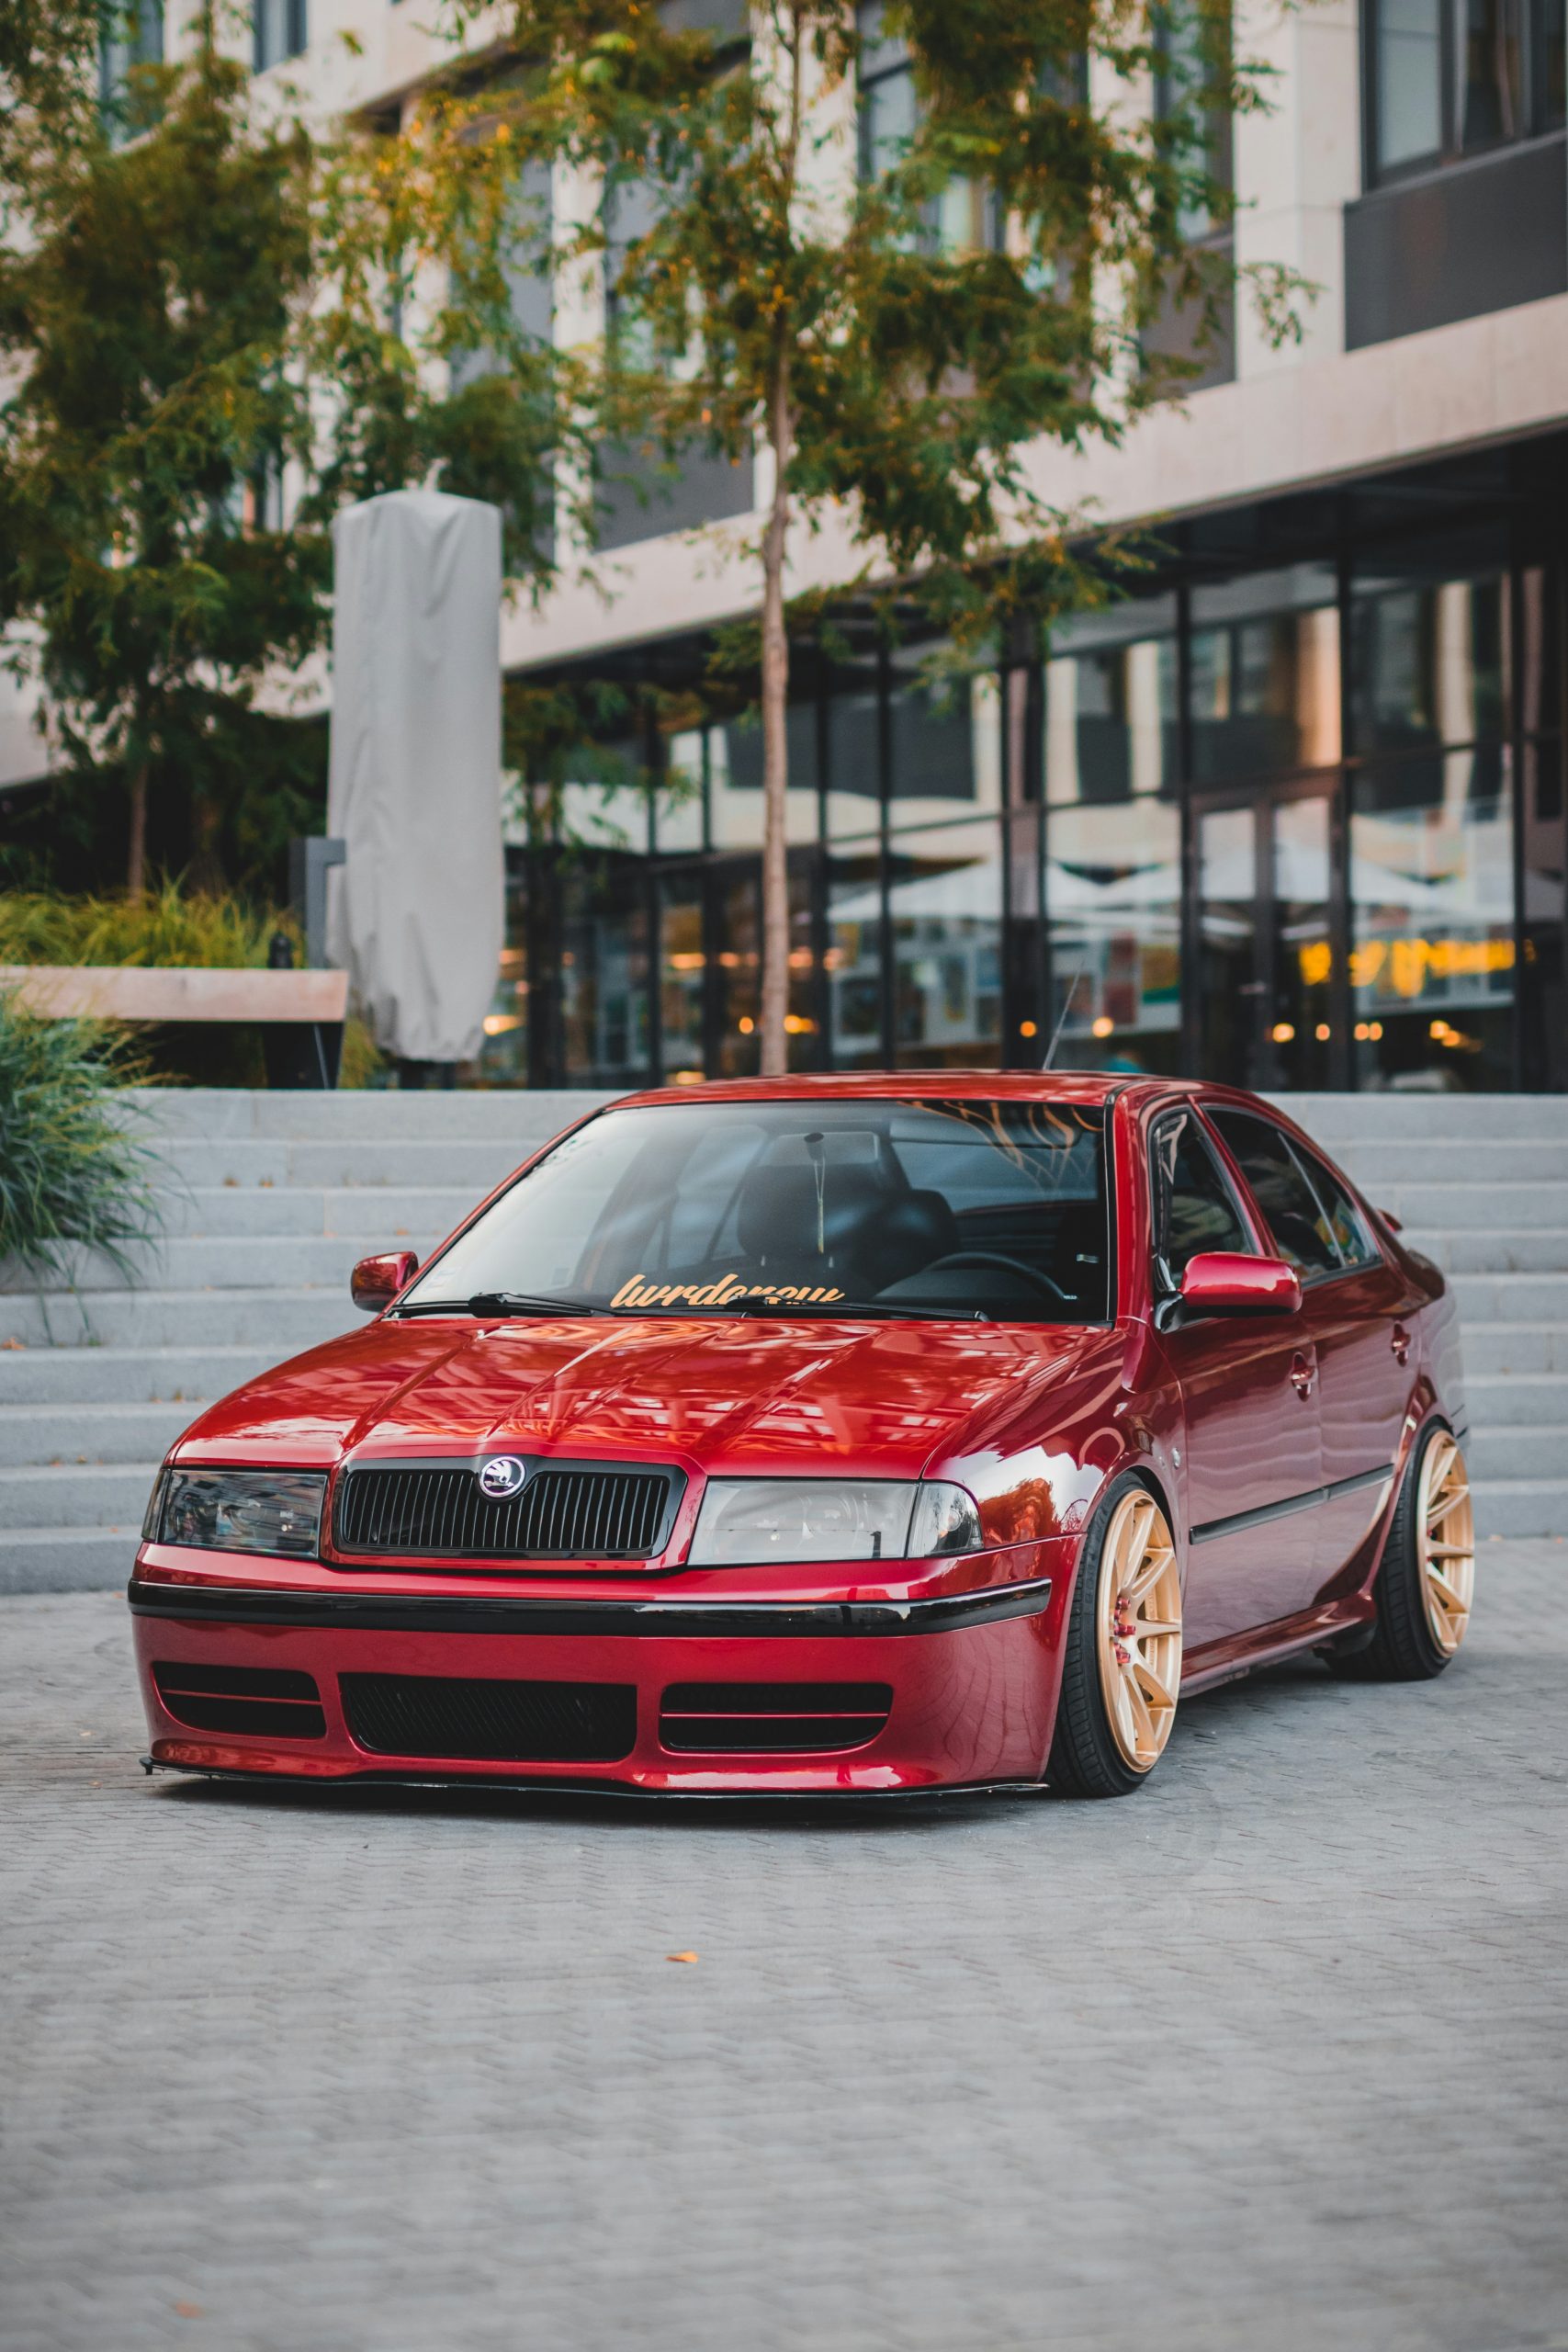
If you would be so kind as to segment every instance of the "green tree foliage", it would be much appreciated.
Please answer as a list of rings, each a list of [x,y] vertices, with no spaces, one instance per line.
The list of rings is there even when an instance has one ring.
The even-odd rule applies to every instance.
[[[510,43],[527,69],[485,107],[520,154],[566,161],[596,176],[609,198],[575,239],[557,237],[563,262],[608,254],[610,321],[599,416],[651,433],[671,456],[697,442],[739,458],[760,447],[771,459],[771,500],[757,543],[764,776],[762,1068],[784,1068],[788,940],[784,824],[789,647],[785,594],[793,531],[834,517],[850,530],[868,572],[912,580],[972,635],[1021,592],[1061,599],[1081,584],[1067,549],[1073,522],[1042,491],[1031,445],[1116,440],[1146,401],[1180,380],[1183,362],[1150,359],[1145,332],[1173,296],[1213,323],[1229,292],[1228,262],[1192,246],[1193,221],[1224,222],[1233,198],[1212,165],[1215,120],[1263,103],[1262,74],[1233,59],[1223,0],[1191,0],[1178,25],[1162,0],[896,0],[859,13],[838,0],[759,0],[747,40],[727,50],[639,0],[510,0]],[[863,38],[908,62],[913,104],[900,133],[857,144],[855,94]],[[1259,271],[1253,288],[1276,327],[1289,328],[1289,275]],[[644,229],[624,243],[606,233],[619,197],[636,187]],[[453,0],[457,31],[481,13],[481,0]]]
[[[288,835],[312,829],[325,765],[320,729],[296,714],[290,682],[323,648],[330,625],[331,518],[348,501],[416,483],[496,501],[505,514],[509,573],[535,584],[550,576],[554,469],[564,435],[553,355],[519,329],[511,298],[525,229],[491,143],[461,142],[438,105],[396,141],[405,168],[388,170],[383,136],[357,126],[324,141],[251,81],[236,18],[205,0],[172,62],[134,68],[112,112],[96,105],[97,10],[63,7],[56,38],[26,66],[27,132],[0,148],[0,190],[11,235],[0,243],[0,364],[10,388],[0,406],[0,614],[14,663],[33,673],[68,770],[52,801],[51,830],[97,831],[112,799],[132,896],[159,864],[211,890],[229,874],[272,871]]]

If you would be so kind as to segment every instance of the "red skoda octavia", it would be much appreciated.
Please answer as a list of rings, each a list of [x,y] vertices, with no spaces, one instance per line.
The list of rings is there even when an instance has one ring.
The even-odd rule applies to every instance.
[[[1041,1781],[1092,1796],[1136,1790],[1166,1747],[1181,1694],[1307,1648],[1353,1678],[1435,1676],[1464,1638],[1474,1576],[1458,1326],[1442,1280],[1281,1115],[1244,1093],[1138,1078],[945,1073],[723,1084],[635,1096],[586,1118],[528,1162],[420,1269],[408,1252],[365,1260],[353,1292],[376,1320],[244,1386],[192,1425],[160,1473],[130,1590],[154,1765],[212,1773],[616,1785],[645,1792],[892,1792]]]

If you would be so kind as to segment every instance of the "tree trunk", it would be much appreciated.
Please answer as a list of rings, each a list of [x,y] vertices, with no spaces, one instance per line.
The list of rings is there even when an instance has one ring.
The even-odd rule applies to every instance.
[[[191,815],[191,854],[188,874],[189,887],[199,895],[220,896],[225,887],[220,839],[222,811],[217,803],[202,795],[194,799]]]
[[[148,765],[141,760],[132,770],[130,782],[130,812],[127,875],[127,896],[134,901],[144,895],[146,877],[146,853],[148,798]]]
[[[785,473],[792,436],[788,343],[780,335],[768,424],[775,465],[773,503],[763,544],[763,594],[761,644],[761,708],[763,741],[762,946],[761,1011],[761,1069],[763,1075],[783,1075],[786,1069],[790,926],[785,817],[788,779],[787,710],[789,678],[789,650],[784,610],[784,573],[789,513]]]

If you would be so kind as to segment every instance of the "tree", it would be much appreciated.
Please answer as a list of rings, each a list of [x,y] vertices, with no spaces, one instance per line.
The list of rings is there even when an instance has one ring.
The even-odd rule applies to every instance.
[[[608,194],[640,184],[646,227],[612,253],[601,415],[638,419],[672,454],[696,441],[738,457],[760,446],[771,460],[771,493],[758,541],[764,807],[761,1047],[764,1072],[784,1068],[788,941],[784,831],[790,644],[786,596],[792,531],[842,516],[869,571],[922,585],[975,628],[1019,582],[1071,580],[1070,524],[1039,489],[1030,445],[1116,439],[1147,401],[1180,381],[1184,362],[1147,357],[1143,334],[1172,298],[1212,328],[1224,294],[1219,260],[1189,242],[1194,214],[1223,220],[1233,198],[1211,165],[1215,118],[1263,103],[1262,73],[1232,60],[1224,0],[889,0],[875,12],[832,0],[757,0],[750,40],[727,50],[633,0],[510,0],[510,44],[526,68],[491,113],[520,153],[578,164]],[[906,68],[912,104],[891,131],[862,106],[857,169],[856,71],[870,41]],[[604,208],[557,248],[564,265],[609,250]],[[1278,332],[1288,327],[1289,274],[1258,271],[1254,289]],[[485,0],[452,0],[458,35]]]
[[[28,128],[0,151],[11,237],[0,245],[0,360],[13,385],[0,410],[0,621],[11,628],[11,659],[38,676],[51,727],[79,776],[124,784],[127,888],[139,895],[156,853],[209,888],[229,861],[267,857],[310,822],[299,723],[288,720],[287,680],[322,648],[330,620],[331,515],[348,500],[426,481],[502,504],[513,577],[548,578],[558,424],[555,356],[518,326],[511,296],[518,235],[490,151],[445,152],[439,107],[412,142],[426,175],[383,171],[382,140],[360,129],[323,142],[282,109],[264,116],[213,0],[204,0],[182,60],[134,68],[113,117],[96,104],[97,10],[79,7],[53,51],[30,64]]]

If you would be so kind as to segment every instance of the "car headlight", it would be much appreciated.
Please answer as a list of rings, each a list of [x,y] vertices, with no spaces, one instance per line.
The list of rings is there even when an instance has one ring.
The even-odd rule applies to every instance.
[[[976,1505],[965,1490],[945,1482],[739,1478],[716,1478],[705,1491],[688,1558],[691,1566],[721,1566],[806,1561],[924,1557],[981,1549],[982,1538]]]
[[[209,1549],[310,1557],[318,1555],[321,1515],[327,1481],[325,1473],[191,1469],[163,1471],[154,1487],[143,1529],[143,1541]]]

